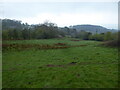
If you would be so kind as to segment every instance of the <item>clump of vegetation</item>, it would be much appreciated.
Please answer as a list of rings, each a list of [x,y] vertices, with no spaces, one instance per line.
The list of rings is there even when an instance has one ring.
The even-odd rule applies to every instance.
[[[120,43],[119,45],[120,41],[119,43],[118,40],[113,40],[111,41],[107,41],[102,44],[102,45],[110,47],[120,47]]]
[[[119,40],[120,36],[120,32],[116,33],[115,37],[112,39],[111,40],[108,36],[107,38],[109,39],[101,44],[108,47],[118,47],[119,49],[120,45],[120,38]]]
[[[111,41],[107,41],[101,44],[108,47],[120,47],[120,43],[119,45],[120,42],[117,40],[113,40]]]

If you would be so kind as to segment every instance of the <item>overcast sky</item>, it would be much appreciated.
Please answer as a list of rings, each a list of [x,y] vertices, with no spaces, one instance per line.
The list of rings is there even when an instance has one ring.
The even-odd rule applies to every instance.
[[[0,9],[1,7],[0,12],[1,13],[0,18],[6,18],[20,20],[24,23],[26,22],[29,24],[35,24],[42,23],[47,20],[48,20],[51,22],[55,23],[59,26],[66,26],[83,24],[87,24],[100,25],[109,28],[117,29],[118,27],[118,4],[117,0],[113,2],[110,0],[110,2],[99,2],[91,1],[93,2],[88,2],[90,0],[85,0],[86,2],[78,2],[78,0],[77,1],[70,1],[64,2],[66,1],[58,2],[53,1],[49,2],[42,2],[34,0],[30,1],[23,1],[23,0],[18,2],[13,0],[10,2],[6,0],[5,1],[0,3]]]

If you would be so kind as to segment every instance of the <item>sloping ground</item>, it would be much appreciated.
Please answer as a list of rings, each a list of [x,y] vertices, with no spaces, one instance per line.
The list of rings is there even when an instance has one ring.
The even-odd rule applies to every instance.
[[[45,44],[59,46],[61,47],[66,46],[83,45],[87,45],[85,46],[73,47],[61,49],[33,49],[31,48],[23,50],[14,50],[8,49],[3,52],[3,88],[114,88],[118,87],[118,55],[117,48],[112,48],[102,47],[98,46],[99,42],[87,41],[81,41],[61,40],[50,40],[52,39],[44,41],[46,40],[31,41],[25,41],[24,45],[29,43],[30,46],[30,42],[33,44],[33,42],[41,45],[41,43],[47,45]],[[4,44],[12,44],[16,42],[16,40],[12,42],[2,43]],[[22,42],[22,41],[17,41],[21,46]]]

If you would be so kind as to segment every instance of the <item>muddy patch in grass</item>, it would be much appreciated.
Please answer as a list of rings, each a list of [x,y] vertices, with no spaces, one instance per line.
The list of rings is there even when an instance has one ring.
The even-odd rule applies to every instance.
[[[47,64],[47,65],[39,66],[38,69],[46,68],[46,67],[62,67],[65,68],[70,66],[82,65],[82,66],[86,66],[86,65],[101,65],[101,64],[106,65],[106,64],[118,64],[118,62],[71,62],[67,64],[62,64],[63,65]],[[7,72],[10,71],[11,72],[11,71],[24,71],[24,70],[31,70],[31,69],[35,69],[35,68],[22,68],[22,69],[21,68],[9,68],[10,69],[2,70],[3,72]],[[37,69],[37,68],[36,69]],[[79,76],[79,75],[78,76]]]
[[[65,43],[57,43],[53,45],[60,46],[64,46],[68,44]]]
[[[68,66],[75,65],[78,63],[76,62],[70,62],[69,64],[57,65],[51,64],[45,65],[48,67],[64,67]]]
[[[76,62],[72,62],[67,65],[74,65],[78,63]]]
[[[76,65],[85,65],[83,66],[88,65],[93,65],[106,64],[119,64],[116,62],[108,62],[110,63],[104,62],[78,62],[80,63],[76,62],[69,62],[71,63],[61,65],[57,65],[51,64],[45,65],[48,67],[64,67]]]
[[[58,65],[49,64],[45,66],[49,67],[64,67],[66,65],[59,65]]]
[[[83,41],[81,40],[70,40],[73,41]]]

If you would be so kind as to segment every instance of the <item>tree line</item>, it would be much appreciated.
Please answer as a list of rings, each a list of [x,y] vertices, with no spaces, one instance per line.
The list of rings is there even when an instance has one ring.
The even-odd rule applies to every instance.
[[[54,23],[49,22],[45,22],[42,24],[32,25],[28,25],[26,22],[25,24],[20,21],[7,19],[3,19],[2,22],[2,39],[5,40],[20,40],[37,39],[44,39],[59,38],[68,37],[77,38],[85,40],[91,40],[102,41],[117,40],[118,38],[118,32],[113,33],[111,32],[102,33],[98,34],[99,33],[92,34],[94,33],[83,31],[85,30],[77,31],[76,29],[68,27],[62,27],[64,28],[59,27]]]

